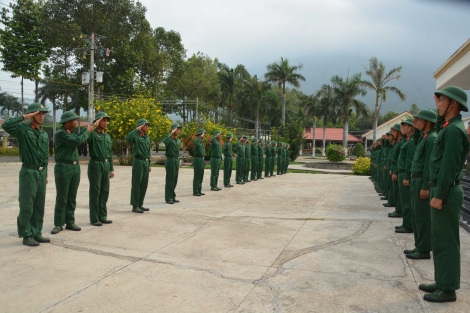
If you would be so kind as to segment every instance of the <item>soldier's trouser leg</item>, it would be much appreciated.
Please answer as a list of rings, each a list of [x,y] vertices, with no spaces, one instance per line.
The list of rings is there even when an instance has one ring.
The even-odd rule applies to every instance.
[[[258,170],[257,168],[258,164],[258,160],[257,156],[252,156],[251,159],[251,180],[253,180],[257,179],[257,174]]]
[[[277,175],[280,175],[281,173],[281,157],[278,156],[277,159]]]
[[[263,156],[258,156],[258,160],[257,175],[257,179],[262,178],[263,167],[264,163]]]
[[[203,180],[205,163],[204,158],[199,157],[195,157],[193,161],[194,176],[193,181],[193,194],[200,194],[202,190],[202,184]]]
[[[55,175],[56,191],[57,191],[54,218],[54,226],[62,226],[65,224],[75,224],[74,212],[76,207],[76,197],[78,188],[80,181],[80,164],[72,164],[56,163],[54,170]]]
[[[89,192],[90,222],[95,223],[107,219],[107,210],[106,206],[109,195],[110,179],[110,167],[109,162],[98,162],[90,159],[88,166]]]
[[[432,249],[433,253],[435,278],[438,288],[442,290],[456,290],[460,289],[461,264],[460,247],[459,226],[463,197],[463,190],[461,185],[448,188],[448,193],[443,202],[443,206],[441,210],[431,208],[432,234]],[[431,189],[431,199],[433,199],[436,187]]]
[[[211,176],[210,185],[212,188],[217,187],[219,173],[220,169],[221,159],[216,158],[212,158],[210,159],[211,171]]]
[[[232,171],[232,158],[227,158],[227,156],[224,160],[224,186],[229,186],[230,184],[231,177]]]
[[[413,227],[415,240],[415,247],[421,252],[428,252],[432,250],[431,216],[430,198],[422,199],[421,200],[420,193],[423,182],[423,178],[412,178],[411,184],[413,201],[412,206],[413,215],[415,220]]]
[[[270,175],[270,159],[271,159],[270,157],[266,157],[265,160],[265,177],[269,177]]]
[[[46,186],[47,170],[39,171],[33,169],[21,168],[19,175],[19,214],[17,218],[17,226],[18,234],[20,238],[32,236],[37,236],[42,234],[44,212],[45,202]]]
[[[175,190],[177,183],[178,177],[179,163],[179,159],[177,158],[167,158],[165,164],[166,173],[165,196],[165,201],[169,202],[175,200],[176,194],[175,195]]]
[[[132,179],[131,196],[130,203],[132,206],[141,207],[143,204],[145,197],[148,185],[149,175],[149,163],[146,161],[134,159],[132,166]]]
[[[402,208],[402,207],[400,195],[399,182],[398,184],[399,179],[394,181],[393,182],[393,189],[395,205],[395,212],[401,215],[402,213],[403,215]]]
[[[270,166],[271,167],[270,172],[270,176],[273,176],[274,174],[274,170],[276,159],[276,157],[271,157]]]
[[[243,179],[244,181],[248,181],[248,179],[250,168],[250,158],[245,158],[244,161]]]
[[[413,229],[412,223],[411,220],[411,196],[410,187],[408,186],[404,186],[403,183],[406,174],[404,173],[399,173],[398,176],[398,183],[400,192],[401,204],[403,215],[403,222],[402,226],[407,229]]]
[[[240,156],[237,156],[236,159],[236,181],[237,183],[241,183],[243,180],[243,175],[244,163],[243,165],[244,158]]]
[[[387,173],[386,173],[388,181],[389,186],[389,190],[387,195],[388,199],[388,203],[391,205],[395,205],[395,198],[393,185],[393,181],[391,179],[391,175],[390,175]]]

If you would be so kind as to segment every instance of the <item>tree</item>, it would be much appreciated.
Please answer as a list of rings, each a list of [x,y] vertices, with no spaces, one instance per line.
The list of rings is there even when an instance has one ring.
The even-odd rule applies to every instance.
[[[315,142],[316,136],[317,120],[317,116],[319,113],[320,101],[322,94],[322,90],[317,90],[315,93],[309,96],[305,96],[304,99],[304,104],[305,114],[307,118],[308,119],[312,118],[313,122],[312,129],[313,127],[313,134],[312,153],[312,157],[315,158]]]
[[[325,156],[326,146],[326,131],[327,123],[331,121],[335,121],[335,116],[334,114],[336,109],[336,105],[333,88],[329,85],[322,85],[319,112],[319,116],[321,117],[323,126],[323,143],[322,156]]]
[[[18,98],[6,92],[2,92],[1,94],[0,92],[0,107],[2,108],[0,111],[1,115],[5,117],[5,116],[10,114],[10,112],[13,114],[19,115],[22,111],[22,105],[20,101],[18,101]]]
[[[17,0],[16,3],[10,3],[8,7],[1,8],[0,21],[5,27],[0,29],[0,59],[3,64],[2,70],[14,73],[10,77],[21,77],[21,91],[22,103],[24,106],[24,78],[36,81],[36,101],[38,101],[38,84],[41,65],[47,60],[48,50],[41,36],[40,9],[40,5],[31,0]]]
[[[365,90],[361,85],[361,74],[359,73],[353,75],[351,78],[347,77],[344,81],[343,78],[336,75],[331,78],[332,85],[337,108],[337,117],[343,124],[343,147],[346,151],[348,145],[349,121],[352,112],[355,111],[357,116],[366,115],[367,113],[367,108],[366,104],[355,98],[358,96],[365,96],[367,92]]]
[[[286,104],[286,95],[285,91],[287,82],[297,88],[300,87],[300,81],[306,81],[305,77],[298,73],[303,67],[302,65],[290,66],[288,59],[281,58],[277,64],[276,62],[267,65],[267,71],[268,71],[265,75],[266,80],[273,83],[277,83],[280,88],[282,87],[282,123],[285,124]]]
[[[304,120],[300,118],[293,120],[289,123],[282,125],[278,128],[272,128],[271,138],[278,138],[277,141],[281,141],[290,145],[290,149],[291,153],[290,156],[290,160],[294,161],[299,155],[300,149],[302,147],[305,140],[304,135]]]
[[[376,57],[372,57],[369,61],[369,69],[365,68],[366,75],[370,77],[371,81],[362,81],[363,86],[370,89],[375,91],[376,95],[375,100],[375,107],[373,129],[373,141],[375,144],[376,138],[377,123],[380,112],[380,109],[383,102],[386,102],[387,98],[387,92],[391,91],[392,92],[398,95],[398,96],[403,102],[406,98],[404,93],[396,87],[392,86],[386,86],[389,82],[395,79],[399,79],[401,77],[400,73],[403,67],[397,67],[387,72],[385,67],[381,61],[380,63]]]
[[[413,103],[410,108],[409,111],[412,115],[417,115],[415,114],[419,113],[420,109],[418,107],[415,103]]]

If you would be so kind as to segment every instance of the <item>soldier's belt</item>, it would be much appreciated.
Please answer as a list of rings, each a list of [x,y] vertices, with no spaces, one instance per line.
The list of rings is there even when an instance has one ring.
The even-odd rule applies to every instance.
[[[150,160],[148,158],[136,157],[133,158],[139,160],[147,162]]]
[[[211,156],[211,158],[220,159],[221,159],[221,157],[217,157]]]
[[[92,157],[91,160],[98,162],[103,162],[105,163],[110,161],[107,159],[101,159]]]
[[[437,187],[437,181],[429,181],[428,184],[429,187]],[[453,181],[455,182],[451,183],[449,187],[453,187],[459,185],[460,185],[460,181]]]
[[[40,166],[42,167],[35,166],[24,164],[22,164],[22,167],[30,169],[32,169],[36,170],[41,171],[47,167],[45,166]]]
[[[70,161],[60,160],[56,160],[56,163],[62,163],[66,164],[75,165],[79,163],[78,161]]]
[[[412,173],[411,176],[413,178],[422,178],[423,176],[423,172],[419,172],[417,173]]]

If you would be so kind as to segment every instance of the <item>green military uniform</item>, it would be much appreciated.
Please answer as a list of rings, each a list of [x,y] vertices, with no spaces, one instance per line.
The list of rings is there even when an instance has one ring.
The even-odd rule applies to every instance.
[[[393,190],[395,205],[395,211],[387,216],[391,217],[403,217],[403,213],[401,199],[400,195],[399,178],[392,182],[393,186]],[[392,175],[398,175],[398,168],[397,164],[400,156],[401,147],[405,141],[403,137],[399,139],[396,139],[395,143],[391,152],[391,167]],[[395,124],[392,129],[400,132],[400,124]]]
[[[194,141],[194,155],[193,166],[194,170],[193,189],[193,195],[198,196],[203,195],[202,190],[202,184],[204,175],[205,161],[204,159],[205,155],[205,146],[203,141],[203,137],[200,136],[205,133],[205,129],[199,129],[196,133],[197,137]]]
[[[261,139],[260,138],[258,145],[258,156],[257,175],[257,179],[263,179],[262,175],[264,162],[263,157],[264,152],[263,149],[263,144],[261,143],[265,142]]]
[[[42,240],[42,231],[45,206],[45,202],[48,159],[48,137],[46,132],[41,127],[35,128],[30,124],[21,123],[24,119],[22,115],[18,117],[8,119],[2,126],[7,133],[16,137],[19,143],[20,159],[23,164],[19,174],[19,214],[17,218],[17,226],[18,236],[23,239],[24,244],[30,246],[37,246],[38,242],[48,242],[49,240]],[[27,109],[26,114],[32,113],[37,111],[44,112],[48,112],[47,108],[38,103],[32,103]]]
[[[276,147],[277,143],[276,142],[272,142],[271,152],[270,171],[270,176],[273,177],[273,176],[275,177],[277,175],[274,175],[274,170],[276,158]]]
[[[237,143],[236,150],[237,157],[236,158],[236,183],[239,184],[243,184],[244,169],[245,163],[244,165],[245,157],[245,146],[243,141],[242,143],[242,139],[245,136],[241,135],[237,138],[239,139]]]
[[[220,131],[216,130],[214,134],[210,141],[211,145],[211,157],[210,161],[211,169],[211,178],[210,182],[211,190],[216,191],[222,190],[221,189],[217,187],[219,174],[220,172],[220,168],[222,160],[222,148],[221,143],[216,138],[220,135]]]
[[[251,180],[257,180],[258,164],[258,142],[256,138],[252,138],[251,150]]]
[[[436,124],[438,132],[430,159],[430,173],[431,199],[435,198],[443,200],[441,209],[431,208],[432,235],[433,239],[432,246],[436,284],[423,286],[433,288],[435,292],[424,296],[424,300],[436,302],[455,301],[455,291],[460,288],[461,263],[460,252],[459,224],[463,198],[463,190],[459,183],[463,176],[463,166],[469,151],[469,143],[466,131],[460,114],[442,124],[444,117],[439,116]],[[460,104],[463,111],[467,112],[467,93],[458,87],[450,86],[435,93],[437,97],[445,96]],[[425,289],[420,284],[420,289]]]
[[[91,133],[88,139],[89,153],[91,158],[88,164],[89,194],[90,222],[98,227],[102,223],[110,223],[111,221],[107,220],[107,207],[106,207],[109,195],[110,185],[110,172],[114,170],[113,164],[112,143],[110,135],[104,130],[97,129]],[[93,122],[101,118],[111,119],[104,111],[96,114],[95,118]]]
[[[224,186],[227,187],[233,187],[230,183],[232,172],[232,158],[233,154],[232,147],[232,142],[227,139],[234,137],[233,136],[230,132],[226,136],[227,140],[224,145],[223,151],[224,155]]]
[[[250,164],[251,152],[251,147],[248,143],[249,140],[251,140],[247,137],[246,136],[245,147],[245,159],[244,164],[243,181],[246,182],[251,182],[249,179]]]
[[[394,207],[395,205],[395,200],[393,186],[393,181],[391,180],[391,176],[390,174],[392,166],[391,161],[395,140],[393,139],[387,141],[388,150],[387,155],[384,166],[385,168],[384,173],[387,189],[386,193],[384,195],[385,198],[381,199],[383,200],[387,200],[389,201],[383,205],[386,207]],[[387,135],[392,136],[393,134],[392,132],[388,132]]]
[[[165,195],[165,199],[166,203],[172,204],[175,202],[180,202],[176,198],[175,190],[177,185],[179,169],[180,165],[179,160],[179,152],[180,140],[176,138],[172,138],[172,133],[170,133],[162,140],[166,147],[166,155],[165,168],[166,172]],[[173,124],[171,127],[171,131],[177,128],[183,128],[178,124]]]
[[[280,142],[277,149],[277,175],[282,175],[282,162],[283,154],[282,150],[283,148],[283,144],[284,143]]]
[[[130,202],[133,208],[132,211],[138,213],[142,213],[149,209],[143,208],[143,204],[148,186],[149,174],[149,168],[151,160],[150,155],[150,139],[148,135],[142,133],[136,129],[135,129],[127,135],[126,140],[134,145],[133,155],[134,159],[132,165],[132,182]],[[145,119],[140,119],[135,126],[138,127],[145,124],[150,126],[150,123]]]
[[[404,180],[411,180],[411,171],[412,163],[416,146],[414,141],[410,135],[405,140],[400,149],[400,153],[397,166],[398,168],[398,182],[401,200],[401,203],[403,215],[403,220],[402,227],[396,229],[396,233],[409,233],[413,231],[413,226],[411,208],[411,193],[410,186],[405,186],[403,183]],[[407,124],[413,126],[412,120],[411,118],[402,122],[402,124]]]
[[[431,221],[431,215],[430,198],[421,199],[420,194],[421,189],[429,191],[430,188],[428,184],[430,176],[430,169],[429,164],[431,155],[437,135],[434,129],[432,129],[421,135],[415,153],[412,165],[411,174],[412,219],[413,225],[415,244],[416,249],[412,250],[410,255],[407,255],[408,258],[430,258],[430,252],[432,248]],[[436,114],[430,110],[422,110],[413,117],[422,119],[429,123],[436,124]]]
[[[61,230],[65,223],[67,229],[80,230],[75,224],[74,212],[76,207],[76,200],[77,192],[80,181],[80,166],[78,160],[78,151],[77,147],[81,144],[86,141],[90,134],[86,127],[78,134],[71,133],[62,126],[57,131],[55,135],[55,156],[56,164],[54,170],[55,175],[56,193],[57,191],[54,218],[54,223],[55,227],[52,233],[56,233]],[[69,111],[62,114],[59,124],[63,124],[68,121],[74,120],[80,117],[73,112]]]
[[[266,152],[265,163],[265,177],[270,177],[271,157],[271,142],[267,140],[265,148]]]

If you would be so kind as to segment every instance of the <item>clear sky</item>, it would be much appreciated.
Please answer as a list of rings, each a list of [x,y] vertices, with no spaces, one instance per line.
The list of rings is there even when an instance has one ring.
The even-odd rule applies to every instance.
[[[245,65],[250,73],[263,76],[267,64],[276,61],[282,56],[287,58],[294,64],[304,63],[303,75],[309,79],[301,87],[304,92],[311,93],[334,74],[346,75],[349,68],[356,72],[362,70],[372,55],[384,61],[388,68],[411,65],[424,70],[412,79],[422,78],[429,90],[436,88],[431,74],[460,47],[470,36],[470,1],[430,0],[286,0],[141,0],[147,10],[147,18],[153,28],[162,27],[178,31],[189,56],[200,51],[233,67],[240,63]],[[0,72],[0,85],[3,91],[20,92],[19,85],[4,80],[12,81],[8,73]],[[333,71],[334,66],[325,66],[325,61],[341,64],[340,73]],[[26,95],[33,95],[34,85],[29,83],[26,88]]]

